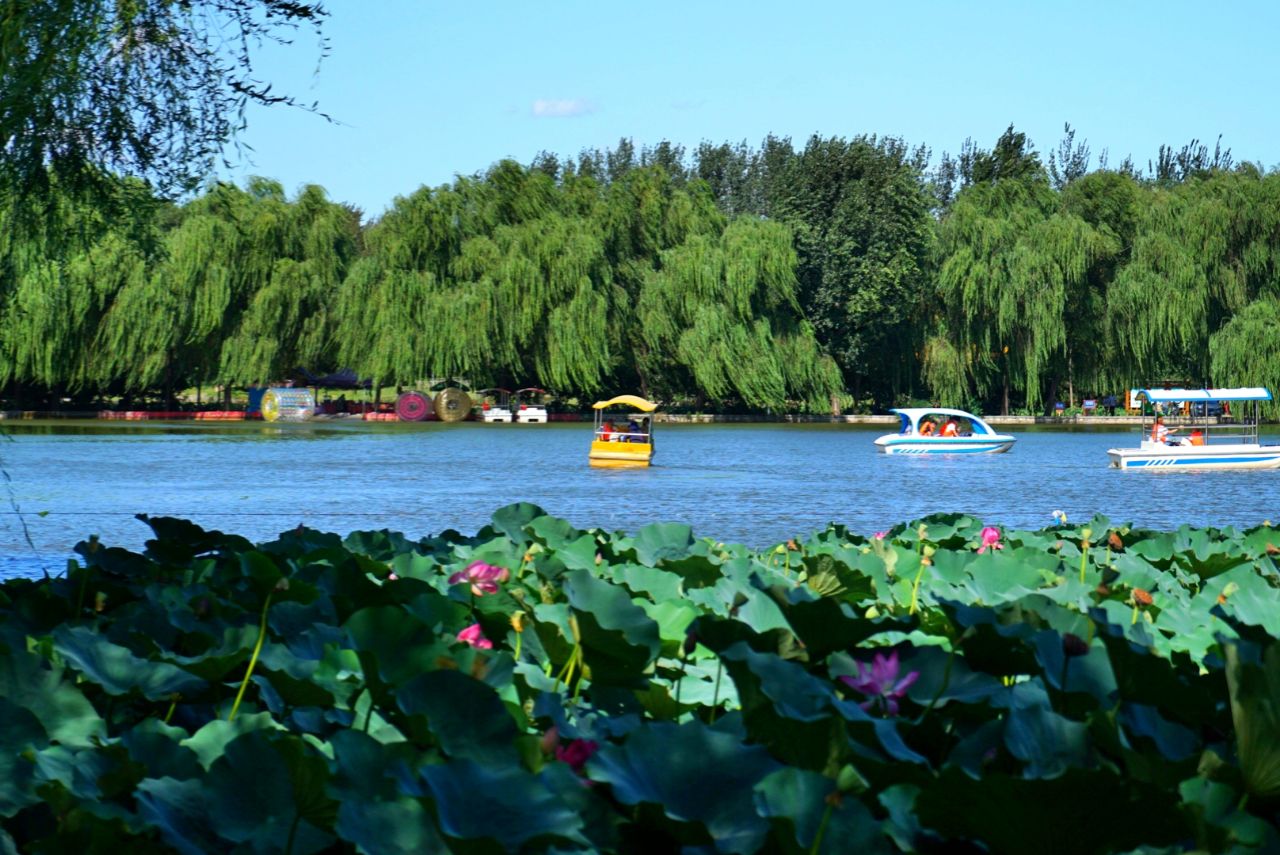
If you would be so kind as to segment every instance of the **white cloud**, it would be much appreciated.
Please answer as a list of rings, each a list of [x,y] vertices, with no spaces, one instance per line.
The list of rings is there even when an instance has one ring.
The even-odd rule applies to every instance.
[[[537,117],[571,117],[589,114],[595,111],[595,105],[585,99],[538,99],[533,102],[532,109],[533,115]]]

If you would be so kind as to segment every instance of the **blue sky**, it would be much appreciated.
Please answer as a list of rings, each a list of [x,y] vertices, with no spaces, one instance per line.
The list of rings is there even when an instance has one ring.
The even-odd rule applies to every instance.
[[[509,157],[527,164],[539,150],[572,155],[584,148],[605,148],[628,136],[640,147],[666,139],[693,149],[701,140],[758,143],[770,132],[801,144],[810,136],[890,135],[955,154],[967,136],[987,149],[1010,123],[1028,134],[1046,159],[1069,121],[1097,156],[1108,148],[1113,167],[1128,154],[1143,167],[1163,142],[1179,147],[1196,137],[1212,147],[1219,134],[1236,159],[1280,164],[1280,115],[1272,99],[1280,79],[1280,54],[1275,47],[1280,4],[1244,2],[1214,7],[1186,2],[1053,3],[1009,2],[666,2],[429,2],[425,0],[330,0],[327,34],[331,50],[314,75],[318,53],[310,35],[300,35],[294,47],[263,56],[261,75],[304,102],[316,101],[336,122],[288,108],[252,109],[241,141],[253,150],[223,177],[267,176],[281,181],[290,193],[311,182],[373,217],[421,185],[440,185]]]

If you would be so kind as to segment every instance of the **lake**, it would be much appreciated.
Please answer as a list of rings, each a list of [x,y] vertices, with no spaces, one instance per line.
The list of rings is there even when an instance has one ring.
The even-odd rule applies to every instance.
[[[1021,528],[1045,528],[1057,508],[1079,523],[1098,513],[1146,527],[1173,528],[1181,524],[1250,526],[1280,515],[1280,471],[1166,472],[1121,471],[1107,468],[1107,448],[1137,443],[1134,427],[1014,430],[1020,441],[1008,454],[949,457],[889,456],[875,452],[872,442],[886,426],[759,424],[735,425],[658,425],[654,466],[643,470],[593,469],[586,464],[589,424],[512,425],[332,422],[300,424],[231,423],[222,425],[10,421],[0,425],[11,441],[0,440],[0,463],[9,477],[8,494],[0,493],[0,576],[61,571],[76,542],[96,533],[108,545],[139,549],[150,532],[134,514],[173,515],[261,541],[300,524],[329,531],[390,528],[416,538],[451,528],[470,534],[482,527],[496,508],[515,501],[530,501],[576,525],[631,532],[651,521],[691,523],[696,535],[761,547],[811,533],[834,521],[865,535],[933,512],[964,511],[992,524]]]

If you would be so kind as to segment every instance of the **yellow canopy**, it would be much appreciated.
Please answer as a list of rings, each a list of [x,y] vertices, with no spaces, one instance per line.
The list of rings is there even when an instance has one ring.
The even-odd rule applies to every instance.
[[[657,409],[658,405],[636,396],[632,395],[621,395],[608,400],[596,402],[592,408],[599,410],[610,406],[622,404],[628,405],[643,412],[651,412]]]

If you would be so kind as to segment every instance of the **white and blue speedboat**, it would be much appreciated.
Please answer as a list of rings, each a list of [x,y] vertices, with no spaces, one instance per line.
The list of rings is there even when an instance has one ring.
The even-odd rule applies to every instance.
[[[997,433],[982,418],[962,410],[942,408],[903,408],[890,410],[900,417],[900,429],[898,433],[884,435],[874,440],[878,450],[888,454],[955,454],[998,453],[1007,452],[1017,439],[1013,436]],[[954,424],[954,434],[948,426]]]
[[[1151,403],[1152,412],[1143,419],[1140,442],[1138,448],[1114,448],[1108,450],[1111,467],[1122,469],[1170,470],[1241,469],[1280,468],[1280,445],[1259,443],[1259,403],[1272,400],[1272,395],[1265,387],[1222,389],[1141,389],[1137,394]],[[1158,415],[1169,424],[1156,424]]]

